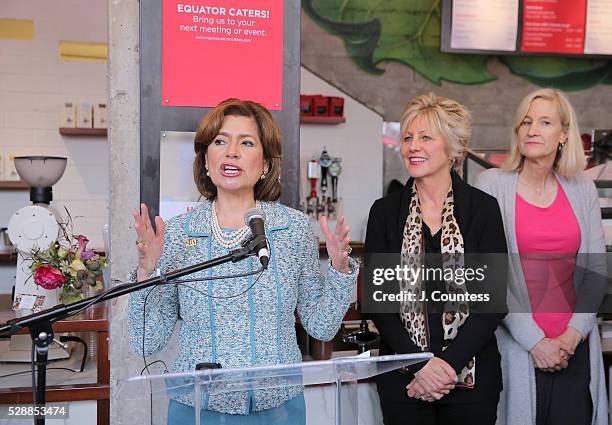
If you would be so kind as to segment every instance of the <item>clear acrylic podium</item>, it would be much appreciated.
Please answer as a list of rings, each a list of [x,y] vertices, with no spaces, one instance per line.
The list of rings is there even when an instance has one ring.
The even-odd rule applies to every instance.
[[[148,403],[159,407],[157,414],[153,413],[152,423],[156,425],[166,425],[165,410],[160,407],[167,406],[169,399],[188,396],[193,400],[194,412],[198,412],[211,395],[218,397],[237,393],[277,388],[332,386],[335,394],[334,406],[325,406],[334,410],[329,425],[356,425],[358,421],[358,381],[369,378],[423,361],[432,357],[431,353],[411,354],[373,357],[347,357],[330,360],[234,369],[210,369],[180,374],[176,373],[133,377],[120,382],[113,398],[125,401]],[[193,423],[200,425],[200,414],[194,414]],[[306,410],[307,420],[309,409],[318,408],[307,404]],[[279,418],[284,421],[288,421],[286,417]],[[273,419],[267,422],[274,425]],[[139,422],[129,422],[134,425]]]

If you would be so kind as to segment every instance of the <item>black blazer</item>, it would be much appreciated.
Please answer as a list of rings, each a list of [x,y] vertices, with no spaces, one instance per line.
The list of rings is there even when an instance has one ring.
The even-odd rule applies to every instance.
[[[494,332],[506,313],[500,312],[471,314],[447,349],[433,354],[449,363],[458,374],[472,357],[476,355],[476,381],[475,388],[471,390],[456,389],[437,403],[482,401],[498,395],[502,387],[500,361],[500,357]],[[454,193],[454,213],[464,240],[465,253],[506,253],[507,249],[501,213],[495,198],[465,183],[456,173],[452,171],[452,185]],[[400,253],[404,227],[409,211],[413,178],[400,190],[376,201],[371,208],[368,221],[364,252],[367,264],[368,253]],[[402,323],[398,314],[371,314],[370,316],[380,333],[381,339],[381,354],[398,354],[420,352],[419,348],[411,340]],[[386,398],[395,402],[417,402],[414,399],[407,397],[405,387],[413,378],[412,374],[392,372],[380,376],[377,383],[381,398]],[[426,363],[421,363],[408,369],[414,372]],[[497,288],[503,288],[505,298],[505,283]]]

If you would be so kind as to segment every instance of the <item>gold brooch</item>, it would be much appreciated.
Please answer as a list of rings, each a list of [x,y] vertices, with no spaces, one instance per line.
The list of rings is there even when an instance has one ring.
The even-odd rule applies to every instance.
[[[185,241],[185,246],[187,246],[191,247],[197,245],[197,240],[195,239],[189,239]]]

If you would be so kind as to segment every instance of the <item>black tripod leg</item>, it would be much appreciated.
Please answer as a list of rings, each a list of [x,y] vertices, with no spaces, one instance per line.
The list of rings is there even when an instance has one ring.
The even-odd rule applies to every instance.
[[[45,421],[44,408],[46,400],[45,396],[46,382],[46,372],[48,357],[48,346],[40,347],[36,346],[37,381],[36,392],[36,399],[34,405],[43,409],[42,415],[35,415],[35,425],[44,425]]]
[[[34,421],[35,425],[45,425],[45,417],[44,412],[46,396],[45,392],[46,388],[46,376],[48,357],[48,347],[53,340],[54,333],[50,321],[44,321],[34,326],[30,327],[30,331],[33,342],[35,345],[37,373],[36,387],[34,391],[34,396],[33,405],[35,409]]]

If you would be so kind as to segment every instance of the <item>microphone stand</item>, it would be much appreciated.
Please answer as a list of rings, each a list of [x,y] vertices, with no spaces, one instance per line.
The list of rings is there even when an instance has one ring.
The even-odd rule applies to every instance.
[[[36,352],[37,377],[36,386],[33,390],[35,406],[40,406],[35,411],[36,415],[34,421],[35,425],[45,425],[44,408],[45,404],[46,372],[48,360],[48,347],[53,340],[54,332],[51,323],[61,320],[78,313],[96,304],[143,289],[160,284],[164,284],[171,280],[228,262],[237,262],[257,254],[257,247],[261,242],[266,243],[265,235],[257,235],[243,242],[242,247],[227,254],[208,261],[164,274],[139,282],[122,284],[109,289],[103,293],[68,305],[61,304],[49,309],[30,315],[10,320],[0,327],[0,335],[12,335],[24,328],[28,327]]]

